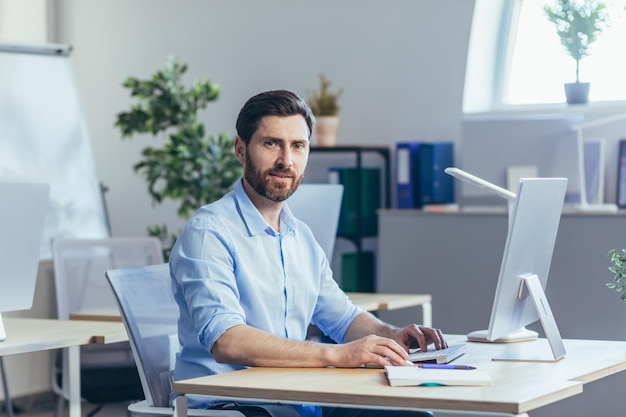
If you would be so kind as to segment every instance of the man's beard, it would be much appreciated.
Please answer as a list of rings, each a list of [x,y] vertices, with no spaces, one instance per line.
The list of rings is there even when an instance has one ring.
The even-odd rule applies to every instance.
[[[275,202],[280,202],[285,200],[291,196],[297,189],[303,178],[303,175],[296,175],[295,171],[291,169],[280,169],[277,167],[262,172],[258,169],[248,154],[246,157],[246,164],[244,170],[244,177],[246,180],[258,194],[267,198]],[[291,175],[292,180],[291,184],[285,183],[278,183],[271,181],[270,173],[277,173]]]

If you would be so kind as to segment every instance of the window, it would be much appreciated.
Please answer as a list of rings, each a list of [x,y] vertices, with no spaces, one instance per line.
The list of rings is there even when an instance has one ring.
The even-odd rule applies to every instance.
[[[564,103],[565,98],[563,84],[576,81],[576,63],[561,44],[553,24],[547,18],[542,8],[553,0],[499,0],[498,12],[494,13],[492,0],[476,0],[468,60],[468,70],[465,94],[483,95],[481,99],[464,97],[464,108],[465,112],[492,110],[511,106]],[[623,64],[623,42],[626,37],[626,0],[605,0],[610,18],[610,24],[589,48],[589,55],[581,60],[579,78],[581,82],[591,82],[589,97],[589,102],[605,102],[626,101],[626,86]],[[484,59],[492,59],[491,63],[476,63],[476,55],[482,55]],[[492,73],[490,79],[477,75],[477,71]],[[489,42],[483,38],[490,33],[498,38]],[[489,52],[485,58],[485,47]]]

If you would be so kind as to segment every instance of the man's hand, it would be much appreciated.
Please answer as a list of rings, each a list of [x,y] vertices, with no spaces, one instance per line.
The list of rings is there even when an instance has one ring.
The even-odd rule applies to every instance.
[[[436,350],[449,347],[441,331],[441,330],[423,326],[419,326],[414,323],[403,328],[396,330],[393,338],[405,349],[420,347],[422,351],[426,351],[428,344],[433,343]]]
[[[402,328],[395,327],[380,320],[369,313],[364,312],[357,317],[349,328],[344,341],[346,342],[355,341],[372,334],[395,340],[406,352],[410,348],[419,348],[426,350],[428,344],[433,343],[436,349],[440,349],[448,347],[441,330],[415,324],[411,324]]]
[[[343,344],[329,345],[329,347],[332,351],[331,355],[333,367],[358,367],[365,364],[385,366],[386,365],[407,365],[408,354],[406,349],[393,339],[373,335],[369,335],[357,340]]]

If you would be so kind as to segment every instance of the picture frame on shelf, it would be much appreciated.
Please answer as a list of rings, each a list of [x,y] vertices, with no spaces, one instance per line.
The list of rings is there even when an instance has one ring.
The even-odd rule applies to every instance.
[[[621,139],[619,142],[618,163],[617,176],[617,206],[620,208],[626,208],[626,139]]]

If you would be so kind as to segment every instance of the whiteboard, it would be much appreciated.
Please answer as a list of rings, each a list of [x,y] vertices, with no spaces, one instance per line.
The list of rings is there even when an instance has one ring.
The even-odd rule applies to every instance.
[[[105,208],[88,135],[73,72],[70,47],[61,45],[46,45],[42,46],[5,44],[0,43],[0,182],[44,182],[50,184],[50,203],[46,219],[41,254],[42,259],[51,259],[51,240],[59,236],[86,238],[100,238],[109,236]]]

